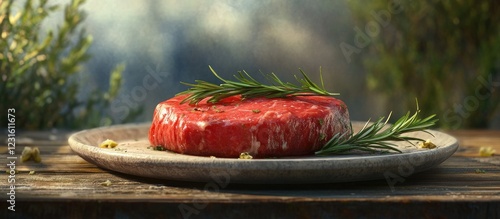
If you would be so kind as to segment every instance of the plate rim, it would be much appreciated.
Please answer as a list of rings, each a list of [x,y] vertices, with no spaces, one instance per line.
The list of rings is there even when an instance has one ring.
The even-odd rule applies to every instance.
[[[239,158],[216,158],[179,154],[175,153],[175,156],[164,156],[164,151],[158,151],[158,155],[154,154],[153,159],[151,154],[142,155],[121,153],[91,145],[78,141],[78,137],[84,135],[111,129],[123,129],[131,128],[136,129],[147,128],[152,124],[148,121],[143,123],[136,123],[122,124],[83,130],[70,135],[68,141],[71,148],[74,152],[87,161],[102,168],[133,175],[139,175],[101,164],[97,162],[87,154],[82,153],[81,149],[96,155],[101,154],[108,156],[126,158],[120,161],[128,165],[135,164],[139,161],[143,161],[149,157],[151,161],[156,161],[161,160],[165,164],[175,164],[179,166],[190,166],[193,168],[198,166],[216,168],[227,168],[228,165],[233,165],[233,168],[244,168],[253,170],[268,171],[273,171],[265,164],[274,164],[281,167],[286,166],[293,170],[316,171],[314,165],[303,165],[307,163],[313,164],[317,163],[354,162],[361,160],[365,160],[369,162],[377,160],[388,161],[395,159],[409,159],[414,155],[424,154],[421,156],[430,157],[439,155],[443,159],[433,162],[437,163],[414,172],[420,172],[438,165],[453,155],[459,147],[458,140],[454,137],[444,132],[428,129],[430,133],[442,135],[452,140],[448,145],[428,150],[424,150],[400,153],[383,154],[341,155],[315,156],[317,155],[279,158],[237,159]],[[191,180],[179,179],[183,181],[210,181],[208,180]],[[149,177],[165,179],[170,177],[145,176]],[[257,180],[251,183],[266,183]],[[335,171],[336,166],[326,166],[331,168]],[[353,124],[362,122],[352,121]],[[143,165],[153,164],[147,162]],[[170,154],[175,152],[166,152]]]

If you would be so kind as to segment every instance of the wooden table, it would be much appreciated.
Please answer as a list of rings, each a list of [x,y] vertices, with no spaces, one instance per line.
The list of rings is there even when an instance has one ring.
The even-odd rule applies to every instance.
[[[261,218],[343,218],[360,217],[405,218],[409,216],[429,218],[500,218],[500,156],[480,157],[478,151],[481,146],[490,146],[500,153],[500,131],[454,131],[449,133],[460,140],[460,148],[452,157],[437,167],[402,179],[395,184],[392,191],[386,180],[360,182],[311,185],[225,185],[217,188],[207,187],[207,183],[193,183],[142,178],[104,170],[92,165],[73,153],[67,143],[68,133],[34,132],[22,132],[17,134],[16,152],[18,156],[25,146],[37,146],[41,151],[42,163],[16,161],[15,188],[15,212],[8,211],[9,184],[7,179],[9,174],[5,174],[0,183],[2,190],[3,202],[0,218],[109,218]],[[1,141],[0,155],[4,169],[9,169],[6,165],[8,154],[5,137]],[[109,186],[104,185],[106,180],[111,181]]]

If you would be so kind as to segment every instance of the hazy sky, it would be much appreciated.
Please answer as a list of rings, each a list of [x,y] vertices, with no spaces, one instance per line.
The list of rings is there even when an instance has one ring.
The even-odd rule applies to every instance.
[[[123,85],[118,97],[113,103],[110,109],[116,119],[125,117],[131,108],[142,106],[145,110],[138,121],[150,121],[156,104],[188,88],[178,82],[193,82],[197,79],[218,82],[208,69],[209,64],[223,77],[229,78],[240,70],[245,70],[259,79],[259,71],[266,73],[273,72],[286,81],[295,82],[293,76],[301,68],[315,81],[319,82],[319,69],[322,68],[327,90],[341,93],[339,97],[348,105],[352,120],[365,120],[386,115],[391,111],[396,111],[394,118],[406,110],[399,100],[390,99],[366,88],[366,72],[371,70],[363,68],[363,63],[377,54],[368,52],[377,50],[371,42],[381,37],[390,35],[395,29],[390,20],[405,19],[405,7],[411,7],[411,1],[389,1],[386,9],[383,5],[375,11],[364,7],[363,3],[341,0],[260,0],[256,1],[242,0],[150,0],[146,1],[128,0],[87,0],[83,8],[88,16],[83,25],[89,34],[93,36],[93,43],[89,50],[92,57],[85,65],[78,79],[82,85],[81,99],[91,90],[96,88],[107,89],[109,74],[117,64],[126,63],[126,69],[123,73]],[[349,7],[351,3],[365,10],[365,23],[355,23]],[[51,14],[44,26],[55,30],[63,15],[61,10]],[[68,4],[68,0],[50,0],[49,4]],[[401,6],[399,11],[391,11],[391,3]],[[16,1],[21,11],[23,1]],[[391,41],[388,37],[380,40]]]
[[[341,42],[353,44],[355,33],[350,11],[345,1],[314,0],[310,1],[271,0],[265,1],[219,0],[206,1],[192,0],[155,0],[147,1],[125,0],[87,0],[84,8],[88,15],[85,24],[88,33],[92,35],[94,40],[89,52],[94,56],[85,66],[85,73],[90,76],[84,80],[90,87],[107,87],[109,73],[116,64],[124,62],[127,67],[124,73],[124,85],[118,98],[113,105],[115,116],[121,119],[127,112],[126,108],[137,106],[144,106],[145,112],[141,120],[150,120],[156,104],[186,89],[179,81],[190,82],[199,79],[216,82],[208,68],[209,64],[224,77],[228,77],[240,70],[245,70],[251,74],[274,72],[283,79],[293,81],[293,74],[299,74],[298,68],[305,70],[313,79],[318,81],[321,66],[327,90],[341,93],[340,99],[344,100],[350,108],[351,117],[358,121],[386,114],[388,111],[377,101],[377,97],[366,90],[362,61],[356,53],[350,56],[350,63],[345,57],[340,47]],[[67,1],[52,1],[56,3],[63,3]]]

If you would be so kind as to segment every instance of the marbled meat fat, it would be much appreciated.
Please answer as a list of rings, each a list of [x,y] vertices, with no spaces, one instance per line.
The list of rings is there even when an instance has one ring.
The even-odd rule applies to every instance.
[[[230,97],[213,104],[204,100],[195,105],[179,104],[187,96],[177,96],[158,104],[154,112],[153,120],[149,135],[149,140],[152,146],[161,146],[165,149],[178,153],[191,155],[236,158],[243,152],[247,152],[255,158],[308,155],[318,150],[332,137],[337,133],[343,133],[350,132],[350,123],[348,110],[345,104],[340,100],[332,97],[320,96],[300,96],[284,98],[255,98],[242,100],[239,96]]]

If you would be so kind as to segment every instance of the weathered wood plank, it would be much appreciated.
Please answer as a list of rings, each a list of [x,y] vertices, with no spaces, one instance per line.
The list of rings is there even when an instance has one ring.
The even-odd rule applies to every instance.
[[[498,169],[479,174],[466,170],[457,170],[453,168],[445,168],[437,167],[437,168],[405,178],[403,182],[396,184],[393,192],[385,180],[351,183],[308,185],[231,185],[224,188],[218,188],[221,192],[234,190],[241,192],[246,190],[262,194],[275,193],[272,195],[286,195],[298,190],[302,194],[306,194],[311,197],[322,198],[329,196],[347,195],[351,198],[358,197],[363,194],[367,197],[402,195],[408,196],[425,194],[429,198],[439,199],[450,194],[468,196],[500,196],[500,173]],[[171,192],[187,186],[191,192],[184,194],[187,198],[195,193],[206,195],[202,190],[207,183],[192,183],[142,178],[103,170],[90,166],[91,171],[57,172],[59,170],[47,171],[37,171],[34,176],[24,172],[17,174],[18,193],[27,198],[31,197],[54,198],[60,197],[64,198],[75,193],[75,197],[102,198],[112,193],[112,198],[118,200],[122,199],[137,198],[144,194],[148,194],[148,198],[158,195],[163,196]],[[102,185],[105,180],[110,180],[111,184],[109,187]],[[88,193],[89,189],[93,193]]]
[[[425,200],[419,201],[406,200],[390,201],[378,201],[356,200],[347,201],[342,200],[320,201],[262,202],[257,203],[239,202],[216,203],[194,202],[167,202],[132,200],[127,202],[119,202],[103,200],[98,202],[91,200],[74,200],[70,202],[63,200],[37,200],[22,202],[27,205],[20,205],[15,218],[32,218],[34,214],[42,218],[81,218],[217,218],[275,218],[279,219],[298,218],[497,218],[500,214],[500,202],[477,202],[471,203],[465,200],[429,202]]]
[[[135,215],[133,210],[140,210],[143,217],[165,215],[180,219],[184,216],[179,208],[183,204],[193,207],[198,212],[190,218],[203,217],[216,217],[274,216],[278,218],[300,217],[323,218],[336,217],[389,215],[385,209],[390,208],[390,216],[406,217],[414,212],[415,216],[432,217],[461,217],[465,216],[491,218],[500,217],[500,156],[479,157],[479,148],[483,146],[492,147],[500,154],[500,131],[455,131],[449,132],[460,140],[460,148],[452,157],[435,168],[400,179],[391,183],[384,179],[380,180],[346,183],[289,185],[255,185],[233,184],[224,185],[214,184],[185,182],[137,177],[105,170],[87,162],[72,152],[66,141],[68,133],[51,136],[42,132],[24,133],[24,138],[16,149],[19,156],[24,146],[36,146],[40,148],[42,156],[42,163],[27,162],[23,163],[16,162],[16,199],[19,204],[18,210],[28,215],[36,214],[54,218],[63,217],[75,218],[86,217]],[[4,141],[0,139],[0,160],[6,160],[7,150]],[[0,185],[3,194],[8,185],[6,180],[1,180]],[[112,183],[108,186],[102,185],[107,179]],[[31,170],[36,172],[32,175],[28,174]]]
[[[206,183],[193,183],[158,180],[140,179],[133,177],[110,173],[62,174],[38,173],[34,175],[22,174],[17,176],[17,192],[20,199],[42,198],[105,199],[117,200],[140,199],[158,199],[173,200],[191,198],[195,196],[203,200],[223,201],[228,199],[233,200],[274,200],[295,199],[299,200],[310,199],[322,200],[343,198],[347,199],[354,198],[372,199],[405,197],[422,199],[435,200],[445,200],[447,196],[458,196],[471,199],[478,198],[475,196],[489,197],[493,200],[500,200],[500,186],[497,181],[481,180],[470,184],[466,183],[449,183],[443,179],[428,181],[417,178],[409,178],[403,183],[396,185],[392,191],[384,180],[366,182],[310,185],[230,185],[223,187],[206,189]],[[102,185],[107,179],[112,183],[108,186]]]

